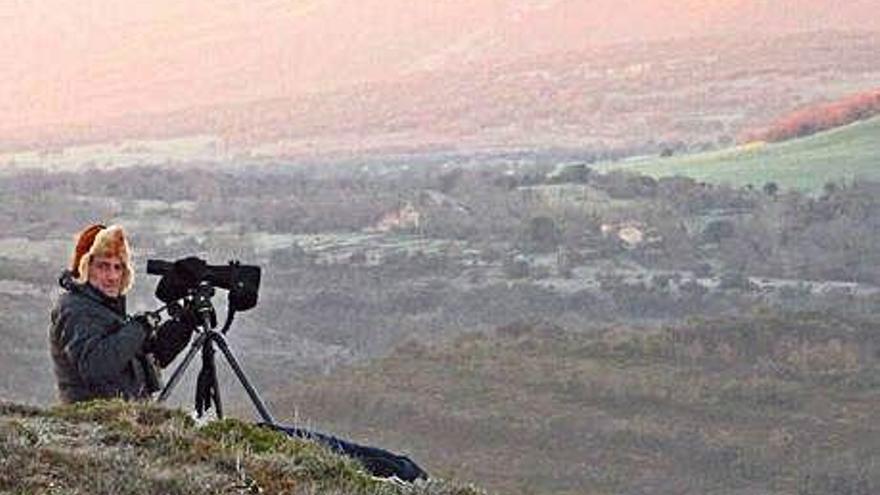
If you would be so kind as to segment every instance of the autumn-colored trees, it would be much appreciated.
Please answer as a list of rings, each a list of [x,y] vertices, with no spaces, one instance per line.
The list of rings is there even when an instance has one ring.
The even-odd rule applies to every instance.
[[[760,141],[777,142],[808,135],[868,118],[880,114],[880,88],[855,94],[836,101],[812,106],[801,109],[782,118],[762,129],[751,129],[741,133],[740,142]]]

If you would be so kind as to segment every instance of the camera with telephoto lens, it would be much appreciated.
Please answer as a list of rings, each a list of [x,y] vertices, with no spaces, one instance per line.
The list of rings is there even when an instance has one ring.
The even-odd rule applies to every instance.
[[[245,311],[254,307],[257,303],[261,274],[260,266],[241,264],[237,261],[231,261],[226,265],[211,265],[197,257],[188,257],[173,262],[153,259],[147,261],[147,273],[161,276],[155,292],[156,297],[167,304],[189,296],[197,295],[203,286],[228,290],[229,309],[233,311]]]

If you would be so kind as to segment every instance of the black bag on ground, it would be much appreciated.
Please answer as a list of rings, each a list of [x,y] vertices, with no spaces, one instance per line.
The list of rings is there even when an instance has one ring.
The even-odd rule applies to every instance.
[[[260,425],[282,432],[290,436],[319,442],[336,452],[353,458],[361,462],[367,470],[374,476],[387,478],[395,476],[400,479],[409,482],[419,479],[428,479],[427,473],[408,457],[395,454],[378,448],[359,445],[329,435],[300,428],[277,425],[266,423],[260,423]]]

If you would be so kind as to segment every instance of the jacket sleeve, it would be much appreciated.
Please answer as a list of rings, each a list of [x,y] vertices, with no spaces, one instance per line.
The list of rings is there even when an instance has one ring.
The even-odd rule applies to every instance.
[[[128,364],[142,348],[146,334],[140,323],[131,320],[115,331],[111,328],[102,327],[100,323],[95,321],[86,313],[68,314],[67,320],[61,329],[63,349],[70,359],[76,366],[83,380],[90,384],[97,385],[116,380]]]

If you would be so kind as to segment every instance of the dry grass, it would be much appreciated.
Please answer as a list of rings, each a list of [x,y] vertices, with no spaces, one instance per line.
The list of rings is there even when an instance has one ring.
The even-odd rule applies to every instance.
[[[13,404],[0,403],[0,493],[163,494],[269,493],[300,494],[365,494],[376,495],[421,494],[444,495],[481,493],[477,489],[436,480],[412,485],[377,479],[369,475],[353,460],[335,455],[319,445],[285,436],[260,427],[228,419],[199,428],[183,413],[148,404],[136,404],[119,401],[96,402],[45,410]]]

